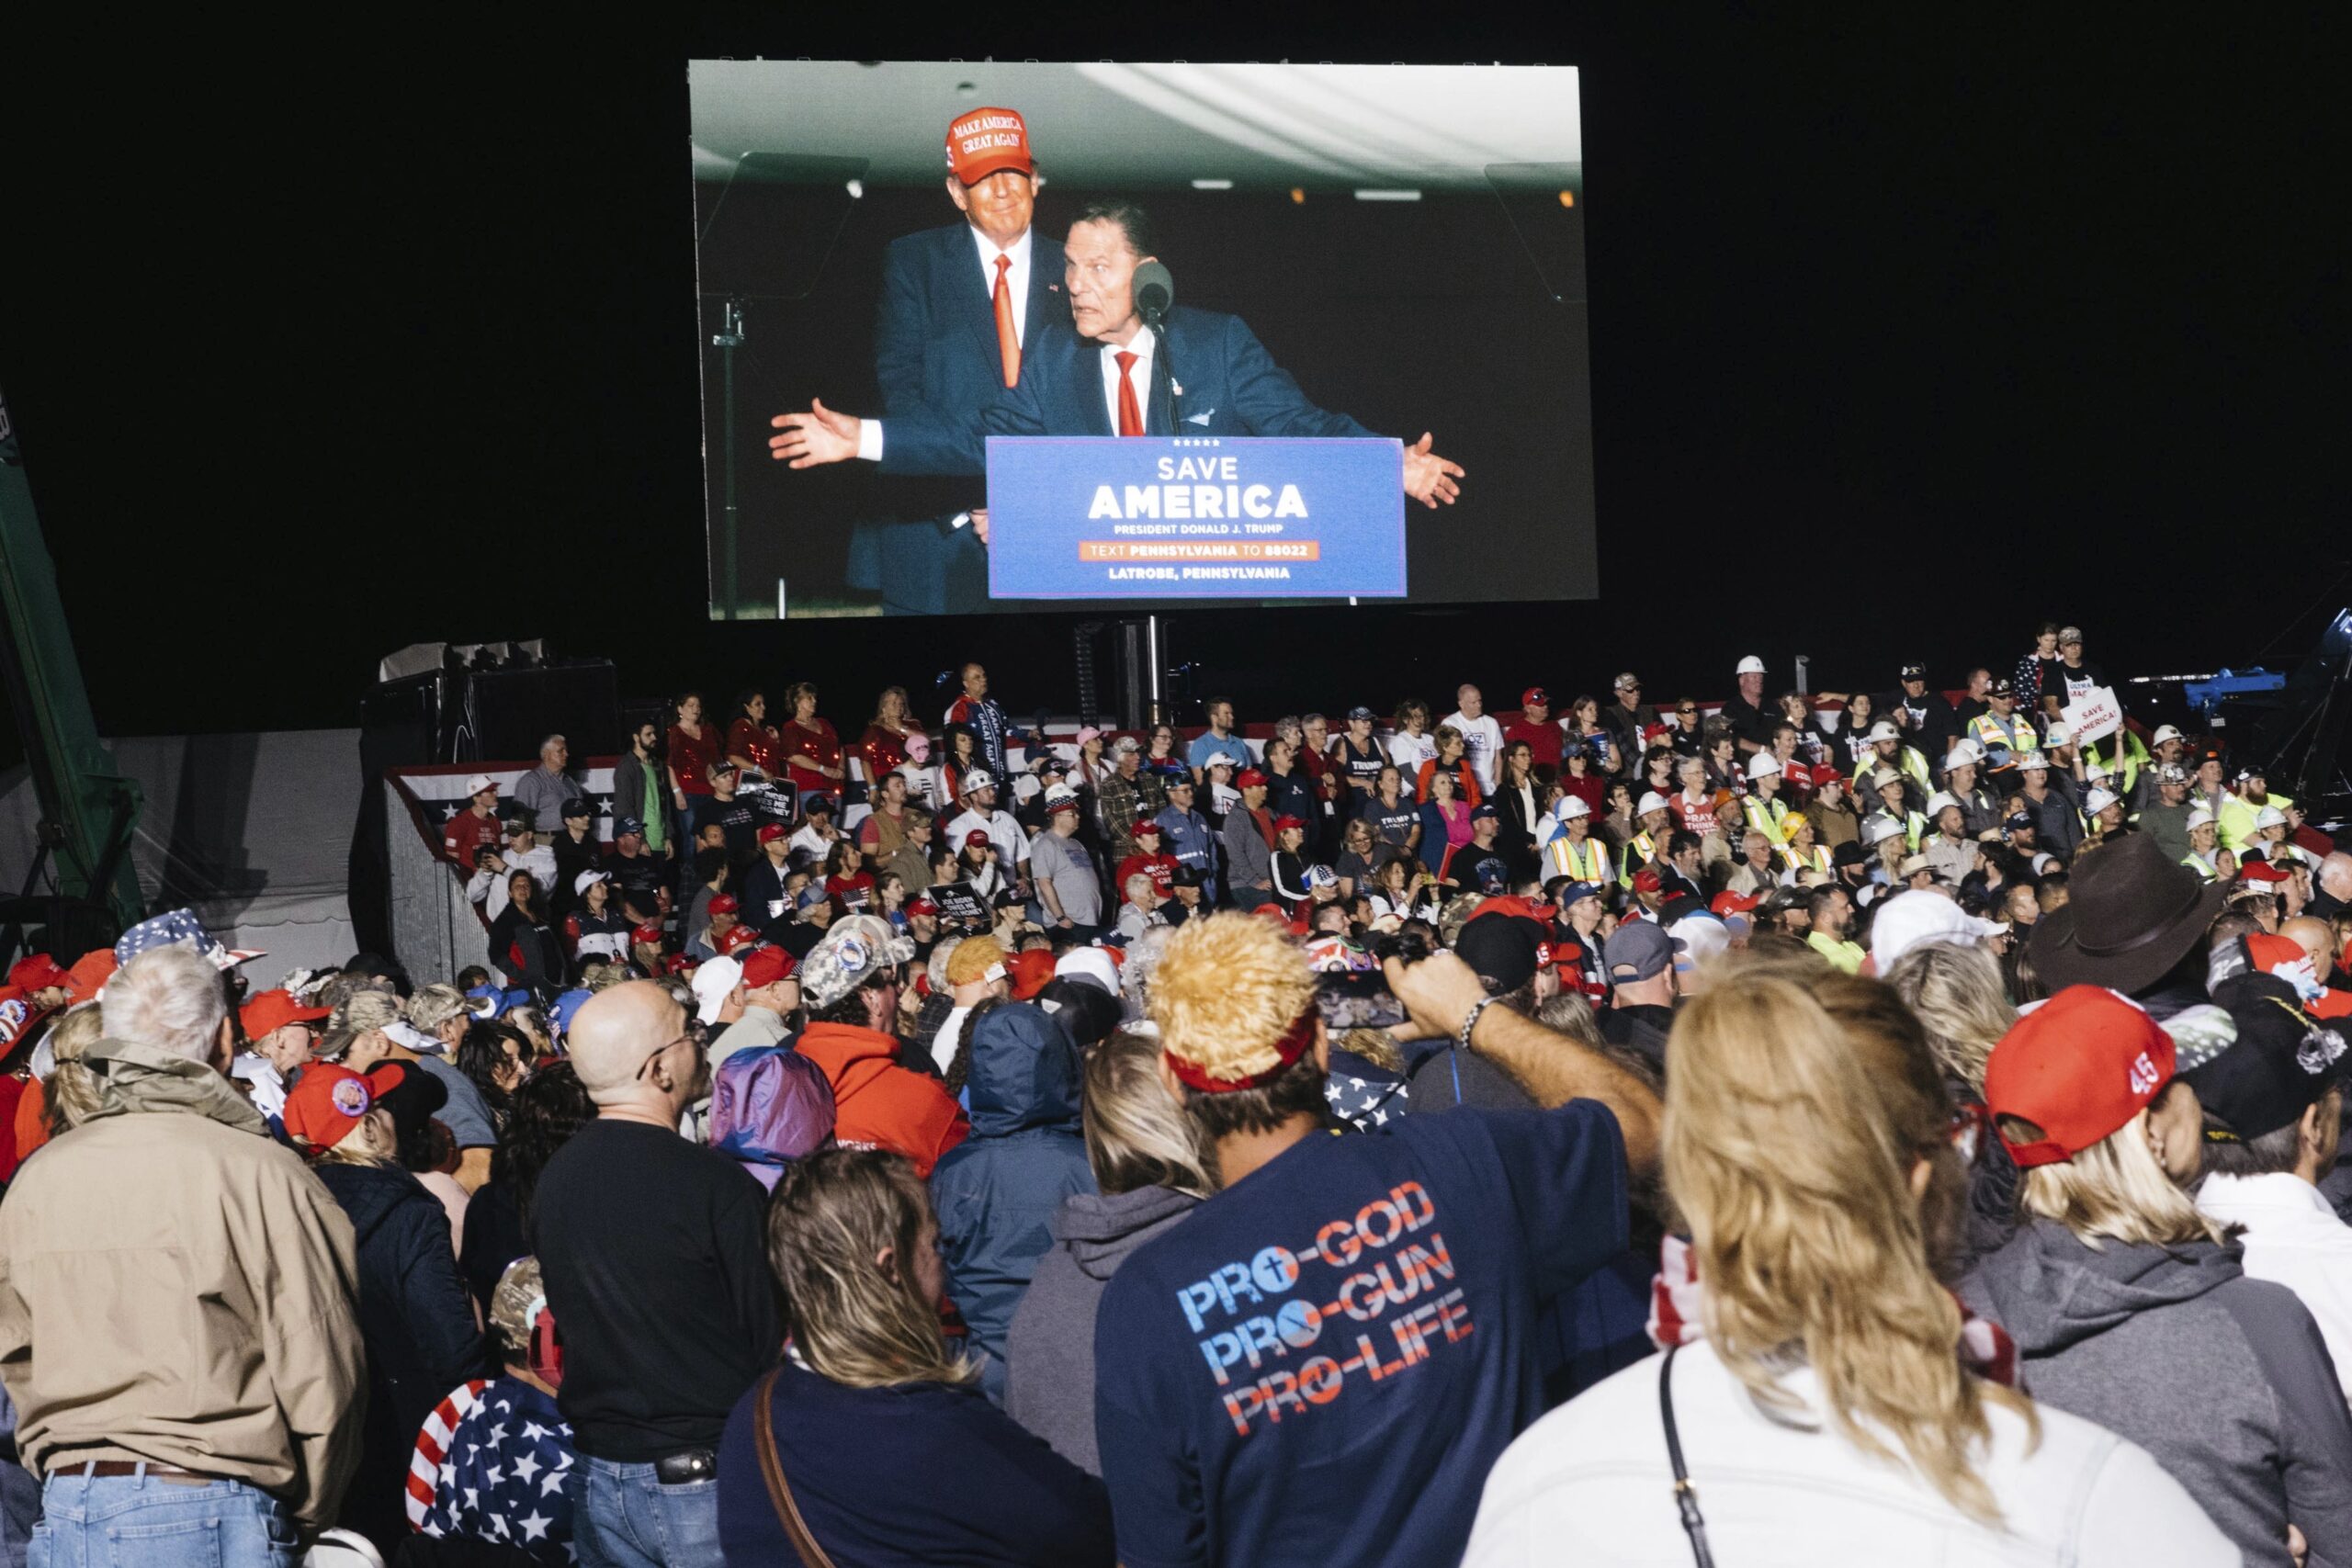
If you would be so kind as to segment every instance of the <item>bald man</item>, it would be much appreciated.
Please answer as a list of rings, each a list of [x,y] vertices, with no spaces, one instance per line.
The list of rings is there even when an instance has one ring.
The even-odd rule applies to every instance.
[[[664,987],[642,980],[603,990],[580,1009],[568,1035],[571,1063],[599,1112],[550,1159],[540,1179],[528,1233],[566,1348],[560,1403],[582,1461],[565,1478],[582,1562],[719,1568],[715,1450],[731,1405],[776,1360],[784,1337],[763,1241],[764,1189],[732,1160],[685,1141],[676,1130],[684,1109],[709,1090],[702,1031]],[[659,1521],[650,1532],[615,1527],[622,1519]]]

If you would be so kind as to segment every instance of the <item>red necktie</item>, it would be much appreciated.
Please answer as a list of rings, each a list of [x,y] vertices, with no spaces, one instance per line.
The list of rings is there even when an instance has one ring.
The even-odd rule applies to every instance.
[[[1140,436],[1146,433],[1130,375],[1138,356],[1132,352],[1119,351],[1113,355],[1120,372],[1118,400],[1119,429],[1117,434],[1122,436]]]
[[[992,293],[992,301],[1004,386],[1010,389],[1017,385],[1021,367],[1021,349],[1016,333],[1008,278],[1010,256],[1001,254],[996,260],[997,275]]]

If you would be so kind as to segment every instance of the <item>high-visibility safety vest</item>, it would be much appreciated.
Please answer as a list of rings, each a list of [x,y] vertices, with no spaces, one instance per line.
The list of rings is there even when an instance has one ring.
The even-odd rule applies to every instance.
[[[2030,723],[2020,715],[2013,714],[2006,723],[1988,711],[1975,716],[1970,723],[1969,733],[1988,754],[1996,747],[2019,754],[2038,749],[2039,739]]]
[[[2086,765],[2095,761],[2107,768],[2115,780],[2110,786],[2120,796],[2128,798],[2132,793],[2139,770],[2149,762],[2151,755],[2136,735],[2126,728],[2101,741],[2086,743],[2079,748]]]
[[[1908,849],[1913,852],[1917,852],[1928,828],[1927,818],[1918,811],[1906,811],[1905,815],[1905,836]],[[1871,817],[1890,815],[1883,810],[1871,813]],[[1870,818],[1864,818],[1866,827]]]
[[[1656,847],[1654,840],[1647,832],[1636,832],[1624,848],[1619,880],[1621,886],[1630,887],[1636,869],[1653,860]]]
[[[2260,808],[2248,804],[2239,795],[2232,794],[2225,798],[2217,816],[2216,825],[2221,847],[2238,852],[2256,840],[2257,834],[2255,823]],[[2278,807],[2282,813],[2294,804],[2289,797],[2274,793],[2266,797],[2265,805]]]
[[[2199,874],[2205,882],[2211,883],[2219,880],[2218,853],[2211,857],[2199,856],[2194,851],[2183,859],[2182,863]]]
[[[1855,769],[1850,786],[1857,799],[1876,798],[1866,783],[1870,774],[1883,766],[1892,766],[1913,780],[1923,792],[1933,792],[1928,768],[1924,755],[1914,747],[1899,746],[1897,758],[1891,763],[1878,756],[1874,749],[1866,753]]]
[[[1825,875],[1833,874],[1834,863],[1831,853],[1826,847],[1816,842],[1809,852],[1800,852],[1793,843],[1781,846],[1780,853],[1791,871],[1800,873],[1805,870],[1815,870]]]
[[[1783,842],[1784,835],[1782,825],[1789,812],[1788,803],[1777,797],[1768,802],[1758,795],[1749,795],[1741,805],[1749,829],[1764,833],[1770,842],[1776,846]]]
[[[1602,885],[1610,879],[1610,850],[1602,840],[1589,836],[1579,847],[1564,832],[1550,840],[1545,849],[1554,874],[1570,876],[1580,882]]]

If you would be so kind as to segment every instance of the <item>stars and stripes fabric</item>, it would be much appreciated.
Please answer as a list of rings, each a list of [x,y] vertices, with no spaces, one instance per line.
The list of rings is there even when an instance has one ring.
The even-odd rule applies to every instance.
[[[440,1402],[420,1432],[407,1483],[406,1514],[413,1528],[429,1537],[470,1537],[515,1547],[543,1564],[566,1565],[575,1562],[571,1506],[563,1483],[575,1461],[571,1428],[560,1416],[555,1399],[514,1377],[469,1381]]]

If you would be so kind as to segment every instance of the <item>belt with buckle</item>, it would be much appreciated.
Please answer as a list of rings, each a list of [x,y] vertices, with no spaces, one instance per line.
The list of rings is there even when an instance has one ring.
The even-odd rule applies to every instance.
[[[230,1479],[176,1466],[140,1461],[101,1461],[75,1464],[69,1462],[48,1472],[51,1478],[80,1475],[96,1478],[133,1477],[142,1473],[148,1477],[183,1485],[203,1485]]]

